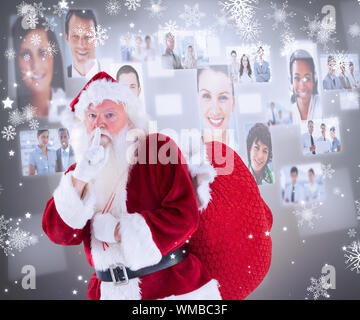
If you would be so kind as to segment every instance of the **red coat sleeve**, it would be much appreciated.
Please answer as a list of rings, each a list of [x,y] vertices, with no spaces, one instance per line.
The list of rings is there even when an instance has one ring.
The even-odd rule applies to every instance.
[[[142,153],[145,149],[140,147],[139,163],[131,174],[132,183],[137,184],[139,191],[135,194],[129,194],[131,201],[140,203],[141,210],[135,210],[136,213],[128,214],[120,223],[120,231],[125,257],[130,268],[135,269],[157,263],[162,256],[183,245],[197,229],[200,218],[193,187],[186,163],[177,145],[168,137],[157,134],[149,136],[146,140],[146,158]]]
[[[55,191],[53,197],[48,201],[43,215],[42,226],[44,231],[51,241],[57,244],[64,245],[79,245],[83,240],[83,235],[86,224],[94,210],[93,207],[92,199],[89,199],[92,195],[88,195],[85,200],[81,200],[71,184],[71,175],[70,171],[74,170],[75,166],[74,164],[64,175],[61,180],[59,185]]]

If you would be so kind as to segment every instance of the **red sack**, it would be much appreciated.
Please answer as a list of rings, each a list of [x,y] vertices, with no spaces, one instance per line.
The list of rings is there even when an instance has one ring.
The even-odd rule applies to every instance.
[[[269,269],[271,261],[272,242],[270,235],[273,220],[271,211],[261,197],[258,187],[252,175],[239,156],[230,148],[219,142],[206,143],[208,159],[217,172],[216,178],[210,186],[212,198],[207,207],[201,213],[199,228],[192,236],[189,244],[191,252],[195,253],[201,262],[205,264],[213,278],[217,279],[220,285],[220,291],[223,299],[228,300],[244,299],[262,282]]]

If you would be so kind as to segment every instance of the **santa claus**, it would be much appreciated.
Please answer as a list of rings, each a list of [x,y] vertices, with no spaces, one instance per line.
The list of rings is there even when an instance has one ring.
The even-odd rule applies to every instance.
[[[142,135],[136,134],[137,140],[127,138],[129,132],[143,132],[146,122],[137,97],[126,87],[117,82],[105,73],[101,72],[92,78],[71,104],[70,116],[72,123],[71,128],[77,163],[71,166],[62,178],[52,197],[48,202],[43,217],[43,230],[53,242],[63,245],[77,245],[83,242],[87,259],[95,272],[89,282],[88,299],[221,299],[217,281],[211,278],[207,270],[197,257],[188,251],[186,244],[198,227],[200,218],[192,181],[185,161],[177,145],[168,137],[160,134]],[[203,188],[204,184],[200,179],[196,189]],[[206,202],[210,196],[205,193]]]

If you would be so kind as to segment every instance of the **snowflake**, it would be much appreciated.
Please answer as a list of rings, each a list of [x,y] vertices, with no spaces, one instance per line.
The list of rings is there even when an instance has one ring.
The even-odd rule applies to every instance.
[[[353,38],[360,37],[360,27],[358,23],[356,23],[349,26],[348,34]]]
[[[311,284],[307,289],[308,292],[312,293],[314,301],[315,299],[316,301],[319,297],[330,298],[330,296],[327,291],[330,287],[330,285],[326,282],[326,278],[323,276],[322,276],[318,279],[311,277],[310,280]]]
[[[304,203],[301,204],[299,209],[294,210],[293,212],[296,217],[299,217],[298,222],[298,226],[300,227],[304,225],[306,223],[309,228],[314,229],[315,224],[315,220],[318,220],[323,217],[319,214],[314,211],[322,205],[321,201],[320,203],[313,203],[309,205],[307,205]]]
[[[281,50],[281,54],[282,56],[286,56],[288,55],[295,50],[296,45],[296,41],[295,36],[293,32],[289,30],[288,30],[281,34],[280,39],[282,45]]]
[[[176,22],[177,21],[169,20],[170,21],[166,22],[164,26],[159,26],[160,29],[165,33],[170,33],[174,35],[176,35],[176,34],[178,30],[178,26]]]
[[[27,2],[21,1],[23,2],[16,6],[17,10],[17,14],[20,16],[25,17],[29,15],[29,14],[33,14],[35,13],[35,9],[34,6],[31,5],[26,3]]]
[[[68,8],[61,5],[60,1],[57,5],[53,5],[53,14],[59,16],[57,17],[62,17],[66,12]]]
[[[16,133],[15,128],[11,125],[10,124],[7,128],[6,125],[1,132],[2,136],[2,138],[8,140],[6,141],[14,140]]]
[[[247,21],[237,23],[236,28],[236,33],[245,41],[253,41],[257,39],[262,31],[261,28],[261,24],[256,19],[252,19]]]
[[[191,7],[191,6],[185,4],[184,7],[184,13],[180,14],[180,18],[184,20],[185,22],[186,27],[196,26],[199,27],[200,25],[200,19],[204,17],[205,15],[204,13],[200,12],[198,3],[195,4],[195,5]]]
[[[35,29],[39,21],[38,20],[38,16],[34,13],[30,13],[24,18],[24,22],[27,27],[27,28],[34,29]]]
[[[141,7],[141,0],[126,0],[125,2],[125,6],[130,10],[136,11],[137,9],[137,8]]]
[[[330,179],[332,178],[334,173],[336,172],[334,171],[336,170],[332,169],[331,164],[325,164],[323,165],[323,164],[321,165],[322,169],[322,173],[323,179],[328,179],[326,178]]]
[[[120,12],[121,8],[120,4],[118,0],[108,0],[105,5],[105,12],[110,15],[116,15]]]
[[[229,0],[227,1],[219,1],[218,4],[223,7],[222,8],[221,10],[227,14],[231,20],[235,20],[236,22],[237,23],[250,20],[252,19],[255,12],[255,6],[258,2],[258,0]]]
[[[57,54],[58,53],[58,49],[55,43],[50,41],[51,42],[48,42],[46,49],[46,55],[53,56]]]
[[[25,248],[29,246],[37,243],[39,241],[35,235],[31,235],[30,233],[23,230],[18,227],[14,228],[10,223],[11,219],[8,220],[3,217],[5,216],[0,216],[0,247],[3,251],[6,256],[10,255],[14,256],[14,251],[16,250],[20,252]]]
[[[330,27],[326,25],[321,22],[318,15],[315,15],[314,19],[312,20],[308,17],[305,16],[305,21],[307,24],[307,26],[302,26],[301,30],[306,32],[306,33],[309,37],[310,38],[314,40],[319,44],[323,46],[324,50],[328,50],[328,44],[330,43],[334,43],[338,40],[332,36],[336,33],[336,28]]]
[[[29,126],[31,130],[37,130],[39,128],[39,124],[38,120],[34,119],[31,119],[29,122]]]
[[[161,18],[163,13],[167,8],[166,6],[162,6],[162,0],[158,0],[156,3],[154,0],[150,0],[150,5],[149,7],[145,7],[145,11],[146,10],[150,11],[150,17],[152,17]]]
[[[218,15],[214,15],[215,21],[215,27],[219,27],[222,30],[229,26],[228,19],[226,16],[226,15],[223,14],[219,16]]]
[[[41,42],[41,36],[40,38],[39,34],[36,33],[34,34],[30,37],[30,41],[33,46],[39,46]]]
[[[333,54],[332,54],[334,58],[336,63],[335,66],[339,71],[340,69],[340,65],[344,63],[347,64],[349,63],[351,59],[350,60],[349,54],[345,51],[341,50],[343,51],[337,51]]]
[[[15,127],[23,123],[24,123],[24,118],[22,113],[17,109],[9,113],[9,119],[8,121]]]
[[[29,104],[25,106],[23,112],[23,116],[26,121],[30,121],[34,116],[36,112],[36,108],[30,104]]]
[[[337,196],[340,196],[341,194],[341,189],[337,187],[336,186],[333,190],[333,194]]]
[[[47,9],[43,6],[42,2],[38,2],[40,3],[33,3],[32,5],[34,9],[34,11],[37,16],[44,17],[44,11]]]
[[[350,228],[347,233],[349,237],[350,238],[351,238],[355,237],[357,233],[355,229],[354,228]]]
[[[293,12],[292,11],[288,13],[286,9],[288,6],[288,1],[286,1],[282,4],[282,8],[277,8],[277,4],[271,2],[270,5],[273,10],[273,12],[274,13],[265,15],[265,18],[274,20],[274,22],[272,26],[273,30],[276,30],[278,27],[281,23],[286,30],[289,26],[289,24],[287,21],[288,18],[292,18],[297,14]]]
[[[25,53],[23,57],[24,61],[28,62],[29,60],[30,62],[31,57],[30,56],[27,52],[26,55]]]
[[[44,24],[42,24],[45,29],[45,31],[54,31],[54,30],[57,25],[55,22],[54,18],[52,16],[49,20],[49,18],[45,18],[45,22],[42,23]]]
[[[350,268],[351,271],[356,271],[357,274],[360,274],[360,241],[358,240],[356,241],[355,241],[349,245],[343,247],[344,255],[345,259],[346,257],[345,264],[348,266],[345,268]]]
[[[93,43],[96,46],[100,45],[104,45],[106,39],[107,40],[109,38],[107,34],[107,29],[103,28],[101,25],[97,25],[95,30],[94,26],[93,28],[92,26],[89,32],[87,32],[87,36],[89,37],[89,43]]]
[[[14,49],[13,48],[9,48],[7,49],[6,49],[4,54],[7,59],[10,60],[15,58],[16,54]]]

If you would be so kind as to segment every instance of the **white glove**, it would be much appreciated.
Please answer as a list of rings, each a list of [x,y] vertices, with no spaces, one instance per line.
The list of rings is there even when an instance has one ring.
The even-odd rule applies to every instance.
[[[101,136],[101,132],[100,128],[96,128],[93,140],[91,145],[89,149],[85,151],[85,152],[81,160],[76,166],[75,170],[72,172],[73,177],[86,183],[90,182],[91,180],[95,178],[105,165],[107,163],[109,155],[109,148],[104,149],[104,147],[100,145]]]
[[[117,225],[120,221],[114,217],[111,213],[107,213],[101,214],[101,211],[94,216],[92,223],[95,238],[101,241],[109,243],[116,243],[115,236],[114,238],[115,233],[115,229]]]

